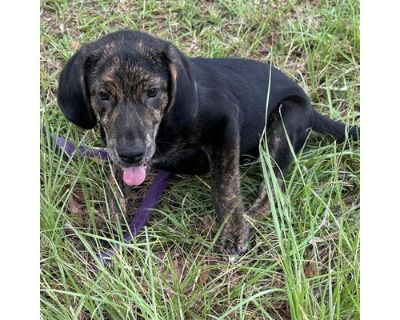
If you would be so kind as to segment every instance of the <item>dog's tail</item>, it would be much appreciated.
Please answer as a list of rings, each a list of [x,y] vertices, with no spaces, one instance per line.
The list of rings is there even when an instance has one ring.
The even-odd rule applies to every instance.
[[[360,128],[357,126],[348,127],[343,123],[332,120],[314,110],[314,122],[312,128],[316,131],[322,133],[328,134],[332,136],[339,142],[343,142],[346,138],[346,135],[350,139],[355,140],[353,141],[359,140],[360,136]]]

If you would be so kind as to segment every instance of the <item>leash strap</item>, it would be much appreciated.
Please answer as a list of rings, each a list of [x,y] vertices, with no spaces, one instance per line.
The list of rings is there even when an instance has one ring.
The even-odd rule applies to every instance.
[[[81,155],[82,156],[86,156],[92,158],[96,158],[104,160],[108,160],[108,155],[106,150],[102,148],[93,148],[81,145],[80,145],[76,149],[74,143],[71,142],[62,137],[58,136],[57,136],[55,140],[55,143],[58,148],[62,150],[70,157],[74,156],[77,153]]]
[[[124,235],[124,241],[127,243],[132,240],[132,237],[136,237],[139,232],[145,224],[150,216],[152,209],[156,206],[160,199],[163,192],[168,181],[172,175],[169,171],[159,171],[152,181],[152,183],[146,193],[139,208],[136,213],[133,217],[129,225],[129,229]],[[110,266],[110,261],[112,257],[119,250],[120,246],[115,246],[100,255],[101,260],[106,266]]]

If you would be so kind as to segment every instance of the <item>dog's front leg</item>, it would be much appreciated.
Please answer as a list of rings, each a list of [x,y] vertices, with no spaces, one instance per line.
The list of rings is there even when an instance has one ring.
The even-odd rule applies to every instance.
[[[217,219],[223,226],[220,243],[220,250],[229,254],[242,254],[248,249],[249,227],[244,217],[244,209],[242,201],[240,183],[239,161],[240,151],[240,141],[239,137],[238,126],[228,125],[221,138],[214,142],[213,146],[209,150],[209,156],[212,178],[212,200],[217,213]]]

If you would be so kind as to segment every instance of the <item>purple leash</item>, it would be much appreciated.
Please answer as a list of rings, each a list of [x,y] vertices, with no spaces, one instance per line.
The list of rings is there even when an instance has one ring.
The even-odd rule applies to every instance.
[[[82,145],[78,146],[78,149],[76,149],[74,144],[71,142],[62,137],[58,136],[57,135],[56,141],[55,143],[57,147],[64,151],[69,157],[73,156],[76,152],[80,154],[82,156],[86,156],[92,158],[98,158],[103,160],[107,160],[108,159],[108,155],[106,150],[102,148],[90,148]]]
[[[165,188],[167,182],[172,174],[167,171],[160,171],[154,178],[151,185],[147,191],[139,208],[132,219],[129,225],[129,230],[124,235],[124,240],[127,244],[133,238],[131,237],[136,237],[140,230],[144,226],[148,219],[151,213],[151,211],[156,205],[160,199],[163,192]],[[103,263],[108,266],[112,256],[119,250],[119,246],[116,246],[109,249],[105,252],[100,255],[100,257]]]
[[[143,227],[149,218],[151,213],[159,201],[168,181],[172,175],[169,171],[159,171],[154,178],[142,201],[140,206],[135,214],[129,224],[129,230],[124,235],[124,241],[127,243],[132,240],[132,237],[136,237],[139,232]],[[55,143],[56,147],[65,152],[70,158],[78,153],[78,154],[92,158],[96,158],[104,160],[108,159],[108,155],[106,150],[102,148],[92,148],[81,145],[76,148],[74,144],[62,137],[56,136]],[[101,261],[107,266],[110,266],[110,261],[113,255],[119,250],[119,246],[115,246],[100,254]],[[45,129],[42,130],[46,133]]]

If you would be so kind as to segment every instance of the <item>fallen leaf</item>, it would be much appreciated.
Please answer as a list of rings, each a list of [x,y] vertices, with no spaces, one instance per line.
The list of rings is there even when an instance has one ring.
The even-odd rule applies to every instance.
[[[304,272],[307,278],[310,278],[316,275],[317,271],[317,265],[315,261],[310,261],[306,263],[304,267]]]
[[[184,265],[181,264],[178,259],[174,259],[173,262],[173,268],[175,272],[177,278],[179,282],[181,282],[183,273]]]
[[[199,284],[204,285],[207,281],[209,277],[209,271],[207,266],[205,267],[204,267],[199,276],[198,281]]]
[[[68,208],[70,213],[73,214],[77,215],[81,215],[85,214],[84,195],[81,189],[77,188],[76,187],[72,193],[69,199],[68,200]]]
[[[71,47],[74,51],[78,51],[81,47],[81,44],[79,42],[75,41],[71,41]]]
[[[75,214],[80,214],[78,215],[84,214],[84,212],[83,205],[78,203],[73,197],[74,196],[71,196],[68,202],[68,208],[70,213]]]

